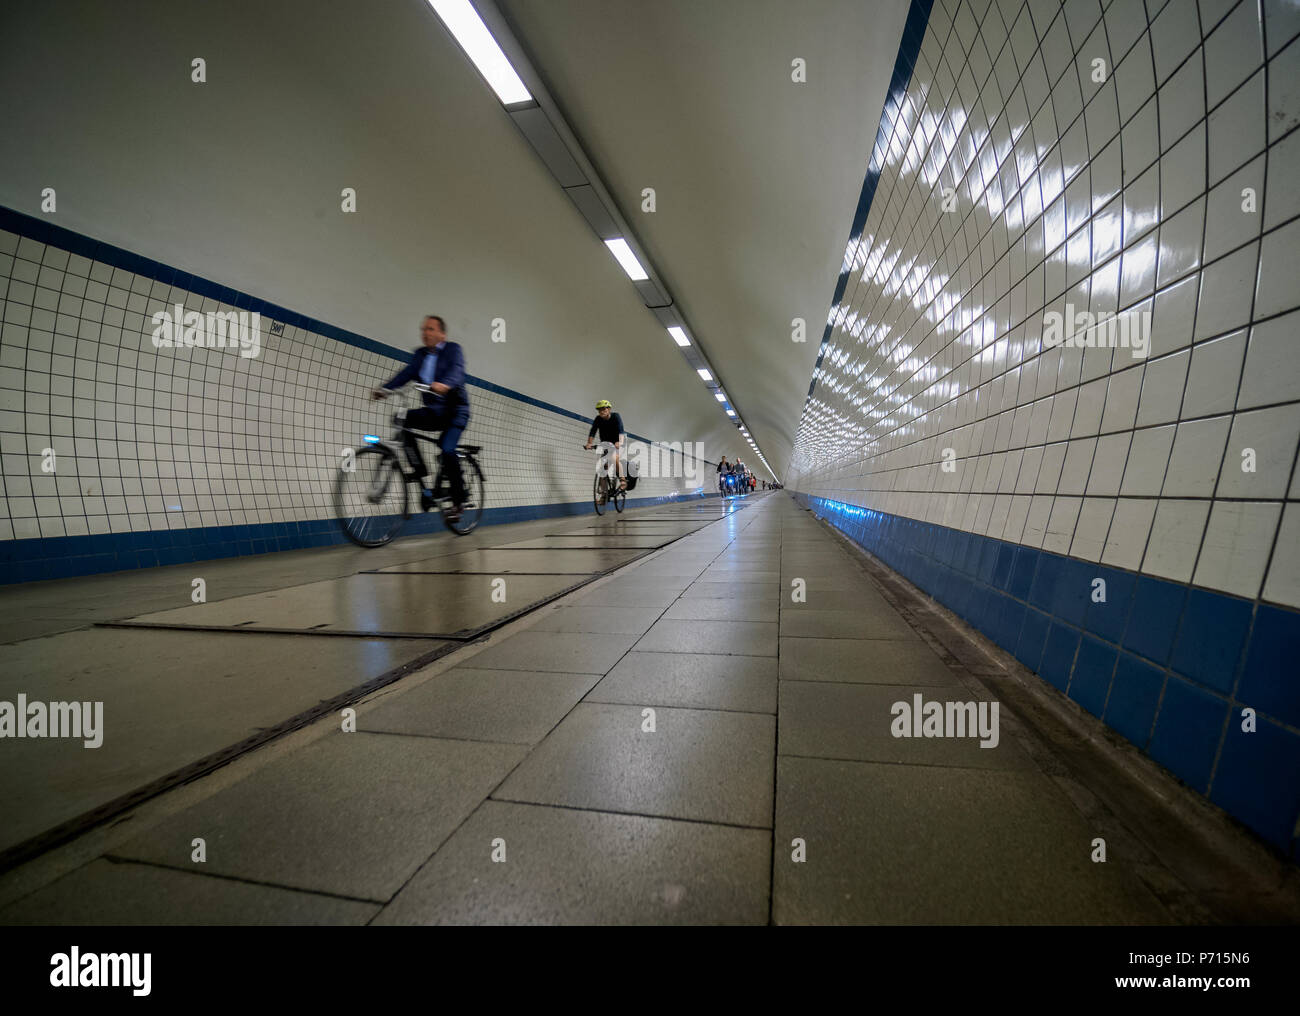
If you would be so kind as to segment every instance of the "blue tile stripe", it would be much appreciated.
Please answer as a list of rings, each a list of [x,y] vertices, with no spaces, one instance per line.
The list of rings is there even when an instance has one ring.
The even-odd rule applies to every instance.
[[[339,544],[347,542],[334,518],[310,521],[205,527],[160,531],[0,541],[0,585],[145,568]],[[580,515],[594,511],[590,501],[523,505],[484,509],[481,526]],[[433,513],[413,515],[401,532],[403,536],[445,531],[440,515]],[[716,492],[626,499],[629,507],[641,507],[719,497]]]
[[[934,0],[912,0],[906,20],[886,100],[879,123],[875,142],[852,222],[847,247],[858,241],[863,232],[883,166],[889,138],[911,78],[928,25]],[[812,397],[816,386],[817,374],[828,346],[833,328],[831,322],[839,308],[846,289],[850,273],[846,268],[838,276],[829,312],[806,400]]]
[[[795,492],[797,500],[953,612],[1183,780],[1293,858],[1297,857],[1296,827],[1300,812],[1300,687],[1295,660],[1300,659],[1300,614],[1295,610],[1171,582],[975,534]],[[1245,709],[1255,710],[1255,731],[1243,730]]]

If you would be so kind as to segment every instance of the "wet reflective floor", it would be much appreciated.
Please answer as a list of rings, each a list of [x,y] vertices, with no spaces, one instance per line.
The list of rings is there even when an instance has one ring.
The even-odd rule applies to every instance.
[[[636,509],[593,523],[594,516],[487,527],[463,539],[444,534],[401,541],[373,551],[345,546],[0,588],[0,698],[6,700],[103,702],[108,732],[101,747],[86,750],[79,741],[0,739],[0,796],[9,814],[0,829],[0,859],[15,860],[14,850],[43,833],[109,806],[276,725],[475,636],[743,508],[713,504],[671,511],[685,521],[658,523],[660,509]],[[198,578],[208,602],[193,602]]]
[[[0,923],[1044,923],[1166,924],[1297,920],[1295,871],[1142,761],[1125,760],[1054,713],[1049,689],[1024,687],[1010,663],[779,493],[692,514],[685,532],[655,532],[658,548],[612,546],[633,528],[668,529],[654,509],[615,522],[585,518],[502,527],[467,541],[428,539],[366,555],[345,548],[210,567],[209,588],[228,594],[208,604],[178,604],[136,585],[136,611],[109,610],[108,583],[90,583],[83,595],[98,619],[134,627],[94,627],[0,645],[5,689],[110,702],[101,749],[37,741],[4,743],[3,790],[20,816],[5,840],[16,844],[133,786],[316,702],[329,707],[292,733],[236,758],[0,875]],[[971,730],[929,731],[927,705],[970,707]],[[389,679],[340,710],[338,694],[388,675]],[[40,621],[59,621],[46,590],[32,589]],[[167,581],[176,600],[188,597],[188,581],[177,571]]]

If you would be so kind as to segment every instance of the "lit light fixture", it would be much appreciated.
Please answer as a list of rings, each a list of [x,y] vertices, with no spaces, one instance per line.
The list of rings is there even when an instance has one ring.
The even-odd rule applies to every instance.
[[[689,346],[690,342],[682,328],[678,326],[672,326],[668,328],[669,334],[673,337],[678,346],[682,347]]]
[[[649,277],[624,238],[615,238],[603,241],[607,247],[632,281],[646,281]]]
[[[429,4],[475,66],[487,81],[503,104],[508,105],[531,101],[533,97],[515,71],[476,11],[467,0],[428,0]]]
[[[736,415],[734,410],[730,409],[725,410],[729,416],[733,417]]]
[[[703,381],[713,381],[713,377],[707,369],[698,369],[697,372]]]
[[[720,402],[726,402],[726,397],[724,393],[720,391],[715,392],[715,398]]]

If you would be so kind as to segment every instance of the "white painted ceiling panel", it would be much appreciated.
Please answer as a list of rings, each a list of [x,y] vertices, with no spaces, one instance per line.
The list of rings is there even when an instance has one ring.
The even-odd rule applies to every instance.
[[[778,476],[787,465],[909,8],[901,0],[499,0],[500,7],[653,260]],[[807,321],[807,342],[792,342],[791,321],[798,316]],[[657,211],[641,213],[642,189],[655,188]],[[807,83],[791,81],[792,60],[806,61]],[[736,438],[730,454],[747,449]]]

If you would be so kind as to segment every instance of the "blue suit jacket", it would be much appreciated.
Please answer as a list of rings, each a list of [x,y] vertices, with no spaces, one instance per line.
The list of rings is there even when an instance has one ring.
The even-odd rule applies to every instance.
[[[410,382],[419,382],[422,366],[426,357],[436,352],[437,360],[432,382],[447,385],[451,390],[444,396],[428,393],[421,393],[425,405],[448,417],[448,424],[464,426],[470,418],[468,398],[465,383],[466,371],[462,346],[448,339],[438,351],[422,346],[415,350],[411,362],[382,387],[392,391]]]

